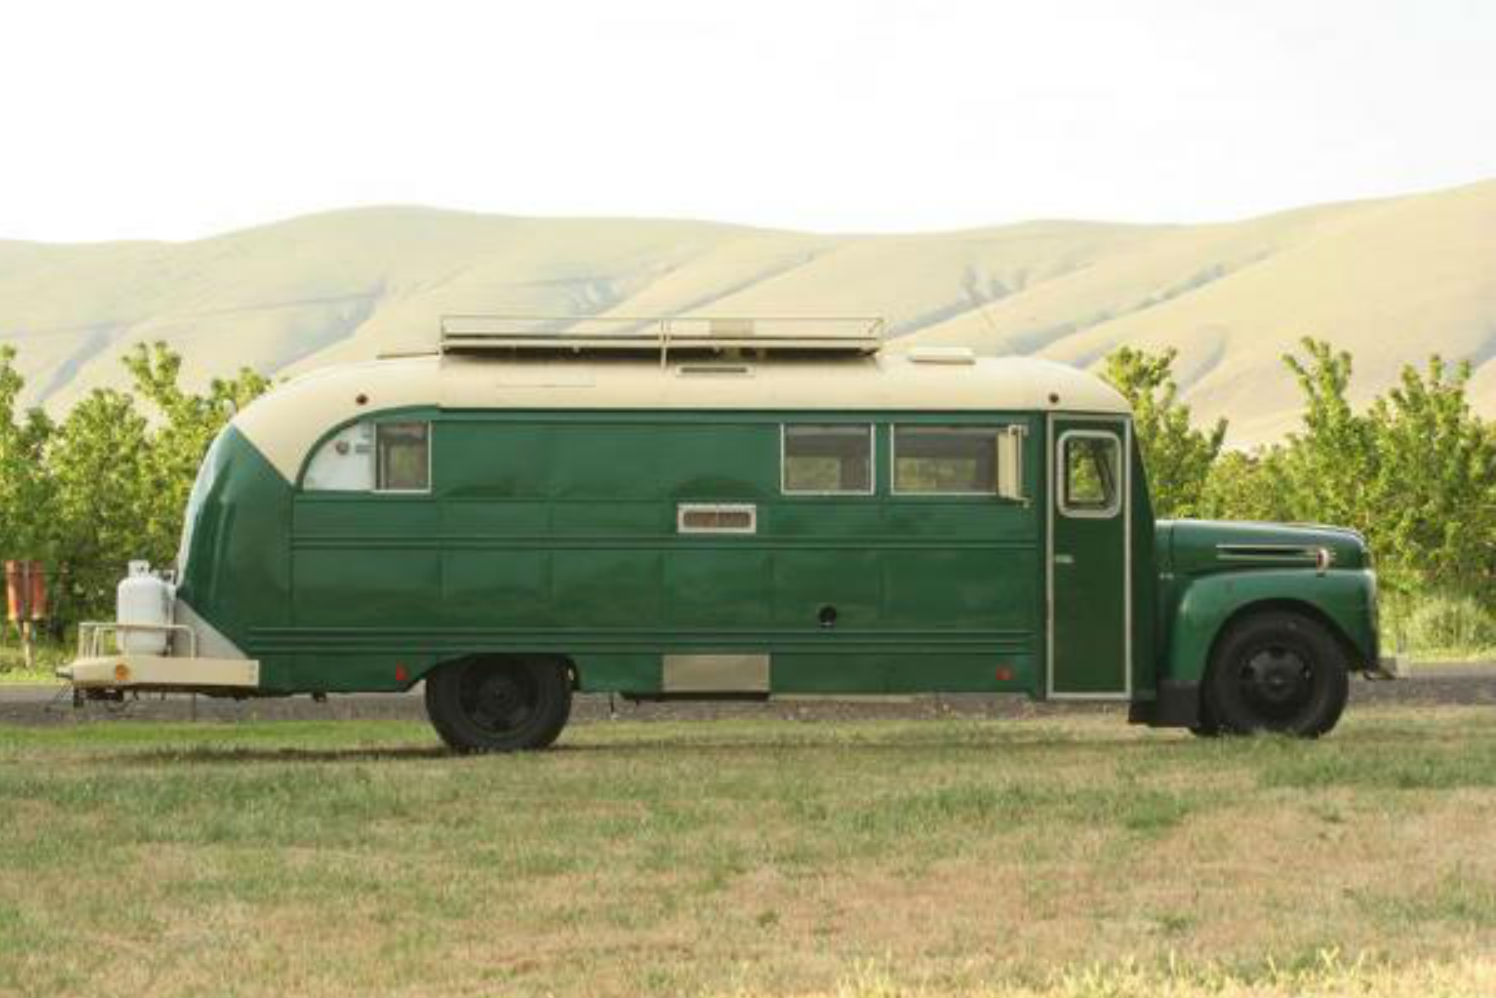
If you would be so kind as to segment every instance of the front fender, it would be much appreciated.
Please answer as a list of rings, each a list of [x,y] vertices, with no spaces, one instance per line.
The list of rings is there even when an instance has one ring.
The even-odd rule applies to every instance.
[[[1240,614],[1256,608],[1298,609],[1327,622],[1359,657],[1362,668],[1377,663],[1375,575],[1369,570],[1331,570],[1322,574],[1296,569],[1247,571],[1207,576],[1191,580],[1178,600],[1170,625],[1165,676],[1178,681],[1201,681],[1216,638],[1227,623]]]

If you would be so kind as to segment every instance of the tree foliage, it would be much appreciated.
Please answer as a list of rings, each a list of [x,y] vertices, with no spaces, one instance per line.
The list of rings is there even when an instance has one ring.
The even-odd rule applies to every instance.
[[[1124,346],[1107,356],[1104,376],[1125,396],[1133,409],[1135,433],[1141,448],[1156,515],[1163,517],[1183,517],[1198,515],[1207,480],[1224,443],[1228,421],[1221,419],[1205,432],[1193,427],[1189,407],[1177,400],[1178,389],[1171,370],[1178,351],[1170,348],[1160,355]]]
[[[1221,450],[1217,436],[1188,429],[1188,411],[1173,399],[1172,354],[1150,355],[1123,347],[1108,359],[1107,372],[1134,404],[1137,431],[1155,490],[1176,508],[1212,517],[1326,523],[1355,527],[1367,537],[1376,556],[1383,588],[1404,596],[1473,600],[1488,608],[1496,607],[1496,425],[1479,418],[1468,401],[1469,364],[1451,368],[1434,355],[1423,370],[1405,366],[1398,383],[1360,412],[1351,403],[1352,356],[1316,339],[1304,338],[1298,351],[1284,356],[1285,369],[1297,380],[1304,401],[1300,428],[1281,443],[1248,452]]]
[[[186,500],[206,448],[234,413],[269,387],[267,379],[245,368],[233,379],[214,379],[204,395],[180,387],[181,357],[161,343],[139,346],[124,360],[133,380],[133,392],[98,388],[76,404],[60,423],[54,424],[41,410],[15,411],[24,382],[14,367],[14,349],[0,346],[0,558],[36,558],[50,564],[55,614],[69,621],[110,611],[116,584],[128,559],[146,558],[159,565],[169,565],[175,556]]]
[[[51,501],[52,482],[46,470],[45,453],[54,428],[50,419],[40,408],[18,413],[16,409],[24,381],[14,367],[15,349],[0,345],[0,558],[19,558],[45,560],[51,555],[46,513]]]
[[[1173,350],[1156,354],[1123,346],[1106,360],[1106,375],[1129,400],[1158,515],[1335,523],[1362,530],[1372,544],[1384,590],[1496,610],[1496,426],[1473,412],[1467,394],[1470,369],[1432,356],[1424,368],[1405,367],[1397,384],[1361,410],[1351,403],[1353,358],[1323,342],[1307,338],[1283,362],[1305,399],[1301,426],[1283,442],[1247,452],[1224,448],[1226,421],[1200,429],[1178,397]],[[210,443],[233,414],[269,387],[267,379],[247,369],[196,394],[181,387],[181,357],[160,343],[137,347],[125,360],[134,391],[94,390],[57,423],[39,409],[18,409],[24,383],[10,347],[0,347],[0,558],[36,558],[53,566],[55,607],[68,620],[108,612],[125,561],[140,556],[168,565],[176,553],[183,511],[200,462]]]

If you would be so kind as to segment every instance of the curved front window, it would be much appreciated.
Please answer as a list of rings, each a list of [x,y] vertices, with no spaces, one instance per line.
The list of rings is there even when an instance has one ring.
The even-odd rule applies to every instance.
[[[399,492],[427,492],[430,487],[430,424],[425,421],[400,421],[376,422],[365,420],[347,426],[321,444],[308,465],[302,484],[304,491]]]

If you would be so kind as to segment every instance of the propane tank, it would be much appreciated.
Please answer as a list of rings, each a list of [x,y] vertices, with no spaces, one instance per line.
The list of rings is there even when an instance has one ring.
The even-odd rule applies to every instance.
[[[128,575],[118,584],[116,621],[120,624],[166,626],[173,622],[174,586],[152,573],[148,561],[130,561],[128,568]],[[116,645],[123,654],[166,655],[169,646],[170,632],[162,630],[116,632]]]

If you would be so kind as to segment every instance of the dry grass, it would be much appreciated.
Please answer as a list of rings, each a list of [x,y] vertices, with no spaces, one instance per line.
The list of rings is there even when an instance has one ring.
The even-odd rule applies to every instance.
[[[441,755],[424,727],[398,722],[171,726],[133,724],[0,732],[0,993],[439,994],[1293,994],[1496,993],[1496,718],[1483,709],[1360,710],[1318,745],[1268,739],[1209,742],[1122,727],[1114,718],[1032,721],[615,723],[573,727],[556,751],[525,757],[456,759]]]

